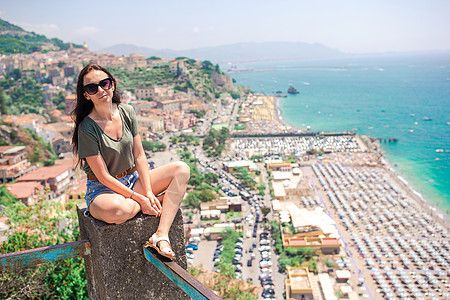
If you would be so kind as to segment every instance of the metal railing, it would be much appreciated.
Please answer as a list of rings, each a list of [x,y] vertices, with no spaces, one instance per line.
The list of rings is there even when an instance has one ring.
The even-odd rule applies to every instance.
[[[44,263],[75,257],[91,255],[91,247],[88,241],[84,240],[68,243],[38,248],[0,255],[0,271],[18,269],[33,266]],[[193,299],[206,300],[217,300],[222,299],[210,290],[189,273],[173,261],[165,261],[157,254],[150,249],[144,247],[144,254],[146,259],[155,266],[155,267]]]
[[[90,243],[85,240],[68,243],[32,249],[0,255],[0,270],[7,270],[24,268],[40,264],[69,258],[82,256],[91,254],[91,250]]]

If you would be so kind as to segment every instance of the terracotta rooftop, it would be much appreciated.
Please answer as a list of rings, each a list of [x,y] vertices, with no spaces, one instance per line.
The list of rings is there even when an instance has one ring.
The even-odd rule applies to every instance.
[[[20,199],[26,198],[30,197],[33,193],[35,189],[43,190],[43,186],[37,181],[32,181],[30,182],[24,182],[10,183],[6,184],[6,187],[9,192]]]
[[[18,178],[17,177],[17,181],[38,181],[47,180],[51,178],[54,178],[68,170],[73,169],[73,160],[69,159],[65,160],[56,161],[54,166],[41,167],[30,172]]]

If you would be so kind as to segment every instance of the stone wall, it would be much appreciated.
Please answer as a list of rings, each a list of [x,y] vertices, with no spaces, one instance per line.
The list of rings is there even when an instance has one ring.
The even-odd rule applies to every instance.
[[[81,240],[89,240],[91,247],[91,255],[85,257],[86,275],[88,282],[89,299],[189,299],[191,298],[177,286],[144,257],[143,247],[148,239],[156,231],[160,218],[139,213],[132,219],[122,224],[116,225],[111,225],[84,215],[85,205],[77,207],[81,236]],[[176,263],[187,270],[183,223],[181,211],[179,209],[169,233],[172,248],[176,254]]]

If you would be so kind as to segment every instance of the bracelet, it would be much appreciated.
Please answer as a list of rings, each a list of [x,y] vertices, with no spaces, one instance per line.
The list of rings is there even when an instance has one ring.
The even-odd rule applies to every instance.
[[[131,195],[130,198],[131,200],[133,195],[134,195],[135,191],[133,190]]]

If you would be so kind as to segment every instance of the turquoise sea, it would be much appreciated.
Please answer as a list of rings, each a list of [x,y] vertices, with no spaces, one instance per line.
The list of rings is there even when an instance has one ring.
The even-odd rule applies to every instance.
[[[291,84],[301,93],[279,99],[282,118],[291,125],[298,128],[305,128],[310,125],[310,131],[354,131],[362,135],[367,135],[378,138],[398,138],[398,143],[381,143],[385,158],[398,173],[417,191],[448,215],[450,211],[450,53],[441,54],[388,55],[371,57],[352,57],[341,59],[306,61],[284,61],[249,63],[236,65],[237,69],[253,71],[230,74],[241,85],[251,87],[253,91],[271,95],[281,90],[284,95]],[[231,66],[222,66],[226,71]]]

